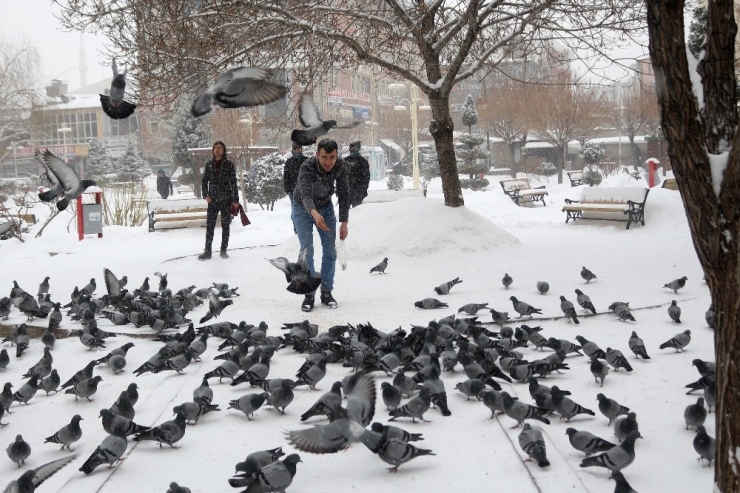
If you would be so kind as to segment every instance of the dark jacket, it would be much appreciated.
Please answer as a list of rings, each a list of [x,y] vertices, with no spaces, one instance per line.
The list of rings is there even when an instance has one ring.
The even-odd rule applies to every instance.
[[[308,157],[300,153],[298,156],[294,155],[287,159],[285,163],[284,169],[283,182],[284,190],[286,194],[292,195],[295,188],[298,182],[298,177],[301,165]]]
[[[165,198],[168,196],[173,194],[173,185],[170,178],[166,176],[157,176],[157,191],[161,196]]]
[[[210,196],[213,201],[234,203],[239,201],[238,188],[236,177],[236,172],[234,164],[227,159],[223,159],[220,164],[220,172],[215,161],[211,160],[206,164],[201,185],[203,197]]]
[[[351,155],[343,159],[348,166],[348,178],[350,194],[352,203],[361,202],[362,199],[367,196],[367,191],[369,187],[370,175],[369,163],[365,158],[360,155],[355,156]]]
[[[340,157],[330,172],[325,172],[318,163],[318,159],[314,156],[304,161],[301,166],[298,178],[298,183],[294,191],[294,201],[302,203],[307,212],[331,203],[331,196],[336,192],[339,204],[339,222],[347,222],[350,208],[347,168],[345,163]]]

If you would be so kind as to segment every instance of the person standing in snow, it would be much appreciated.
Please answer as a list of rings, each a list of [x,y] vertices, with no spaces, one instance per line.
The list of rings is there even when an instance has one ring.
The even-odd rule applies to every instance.
[[[300,167],[297,186],[295,186],[291,217],[298,236],[301,251],[306,250],[306,260],[312,276],[315,272],[314,266],[313,229],[315,224],[318,231],[322,246],[321,283],[321,304],[333,309],[338,305],[332,294],[337,256],[336,241],[337,219],[331,197],[336,191],[339,208],[339,238],[344,241],[348,235],[348,218],[350,205],[348,180],[346,163],[338,156],[338,145],[333,139],[323,139],[318,144],[316,155],[304,161]],[[314,293],[306,294],[301,307],[303,311],[310,312],[314,306]]]
[[[350,155],[345,160],[348,170],[348,178],[351,207],[356,207],[361,204],[366,196],[369,187],[370,175],[369,162],[360,154],[361,140],[355,140],[349,144]]]
[[[157,172],[157,191],[163,199],[167,199],[169,195],[174,195],[173,186],[170,178],[165,175],[164,170],[160,168]]]
[[[307,158],[302,152],[302,146],[299,144],[294,142],[292,145],[292,156],[286,160],[284,167],[283,184],[285,193],[289,196],[292,205],[293,202],[293,193],[298,181],[298,177],[301,165]]]
[[[198,256],[198,260],[206,260],[212,258],[212,245],[217,217],[221,213],[222,238],[220,252],[221,258],[228,258],[227,250],[230,232],[230,224],[232,216],[232,208],[239,208],[239,198],[235,166],[227,157],[226,145],[222,142],[217,140],[212,147],[213,159],[206,163],[201,186],[202,195],[208,204],[206,230],[206,239],[204,252]]]

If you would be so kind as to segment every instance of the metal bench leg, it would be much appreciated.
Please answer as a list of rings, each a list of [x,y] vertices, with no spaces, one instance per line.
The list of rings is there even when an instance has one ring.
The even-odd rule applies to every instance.
[[[154,213],[152,210],[149,215],[149,232],[153,232],[155,231],[154,226],[155,223],[154,218]]]

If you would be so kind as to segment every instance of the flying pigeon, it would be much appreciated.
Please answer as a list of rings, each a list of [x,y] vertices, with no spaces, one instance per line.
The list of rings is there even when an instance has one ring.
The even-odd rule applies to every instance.
[[[11,481],[4,489],[2,493],[34,493],[37,487],[41,485],[46,480],[71,462],[77,458],[74,454],[42,465],[34,469],[29,469],[16,480]]]
[[[668,308],[668,312],[669,316],[673,322],[680,324],[681,322],[680,318],[681,314],[681,308],[677,304],[676,300],[672,300],[671,304]]]
[[[518,438],[518,441],[521,448],[529,457],[527,460],[532,460],[536,461],[539,467],[546,467],[550,465],[550,463],[547,459],[546,454],[546,449],[544,439],[541,431],[534,429],[526,422]]]
[[[565,315],[569,324],[572,318],[576,325],[580,323],[577,316],[573,303],[569,301],[563,296],[561,294],[560,299],[561,300],[560,307]]]
[[[382,260],[382,261],[372,268],[371,268],[369,272],[372,273],[377,272],[383,274],[385,273],[385,269],[387,268],[388,264],[388,259],[387,257]]]
[[[308,130],[293,130],[291,134],[291,141],[304,146],[315,144],[318,138],[326,134],[333,128],[352,128],[358,126],[360,122],[353,122],[349,124],[340,125],[334,120],[330,120],[322,121],[319,116],[317,108],[310,93],[304,93],[301,97],[299,103],[299,117],[300,123]]]
[[[597,276],[592,272],[584,266],[583,266],[581,271],[580,274],[583,279],[587,281],[585,282],[588,283],[592,280],[597,278]]]
[[[47,149],[43,154],[43,158],[46,165],[59,182],[62,188],[63,198],[57,202],[57,207],[59,211],[65,210],[69,204],[70,201],[74,200],[89,187],[97,185],[93,180],[81,180],[73,168],[52,153]]]
[[[502,283],[507,291],[513,282],[513,278],[507,273],[506,272],[504,276],[502,279]]]
[[[512,301],[515,312],[516,310],[520,315],[520,317],[527,315],[531,317],[535,314],[542,314],[541,309],[535,308],[528,304],[524,302],[518,300],[514,295],[509,298]]]
[[[214,317],[218,317],[224,309],[228,306],[233,304],[233,300],[221,300],[212,293],[208,295],[209,303],[209,308],[208,312],[205,316],[200,319],[199,323],[203,324]]]
[[[664,349],[669,347],[673,348],[678,352],[683,351],[686,346],[690,343],[691,339],[691,330],[685,330],[685,331],[676,335],[671,339],[667,341],[660,345],[659,349]]]
[[[59,430],[53,435],[46,438],[44,443],[54,443],[62,445],[61,450],[64,450],[65,446],[70,452],[74,451],[70,447],[70,445],[79,440],[83,434],[79,423],[83,418],[79,415],[74,415],[70,423]]]
[[[296,294],[309,294],[315,292],[321,283],[321,276],[312,276],[306,260],[307,256],[307,249],[300,252],[297,263],[293,263],[282,257],[269,260],[272,265],[284,272],[286,279],[289,284],[287,288],[288,291]]]
[[[39,162],[45,170],[43,174],[51,185],[50,189],[38,194],[39,199],[43,202],[51,202],[58,196],[64,192],[63,187],[55,175],[47,165],[42,152],[37,149],[34,156],[37,162]],[[41,285],[39,289],[39,294],[41,294]],[[48,288],[48,281],[47,286]]]
[[[448,305],[436,299],[432,298],[426,298],[422,300],[415,302],[414,305],[415,307],[425,309],[435,309],[439,308],[448,307]]]
[[[634,353],[636,358],[640,357],[643,359],[651,359],[647,353],[643,340],[639,337],[637,335],[635,331],[633,331],[629,339],[628,344],[630,350]]]
[[[537,289],[540,293],[540,294],[544,294],[548,292],[549,290],[549,283],[548,283],[544,281],[537,281],[536,285]]]
[[[211,111],[214,105],[224,108],[252,107],[269,104],[278,100],[287,92],[287,88],[282,85],[268,80],[273,74],[272,70],[256,67],[236,67],[226,71],[218,77],[214,84],[209,87],[193,104],[191,112],[194,117],[199,117]]]
[[[124,96],[126,84],[125,78],[127,73],[127,68],[119,75],[115,59],[112,62],[113,79],[111,83],[110,91],[109,95],[100,94],[100,100],[102,108],[106,115],[115,120],[127,118],[132,115],[136,108],[135,104],[125,101]]]
[[[668,283],[663,286],[664,288],[668,288],[672,290],[674,290],[674,294],[678,294],[677,293],[678,290],[684,287],[687,280],[686,276],[679,278],[672,281]]]

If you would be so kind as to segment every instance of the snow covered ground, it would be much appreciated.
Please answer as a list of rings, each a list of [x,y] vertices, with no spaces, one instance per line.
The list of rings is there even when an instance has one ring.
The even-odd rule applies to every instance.
[[[105,266],[119,276],[128,275],[131,290],[156,271],[167,272],[172,290],[194,284],[201,288],[220,281],[239,287],[240,294],[219,320],[267,322],[273,335],[279,335],[282,323],[308,319],[324,330],[335,324],[371,322],[378,330],[408,329],[451,314],[468,302],[484,303],[515,316],[509,297],[513,295],[543,310],[543,321],[524,322],[544,327],[543,335],[574,340],[576,334],[626,354],[635,371],[610,372],[602,389],[595,383],[584,356],[567,357],[571,370],[542,382],[568,389],[576,402],[597,412],[595,417],[579,416],[566,423],[554,416],[550,426],[535,424],[544,433],[551,466],[545,469],[523,462],[514,421],[504,415],[492,421],[486,406],[455,391],[455,384],[466,378],[460,370],[442,375],[452,416],[444,417],[435,409],[425,415],[433,423],[415,424],[400,419],[396,424],[425,437],[416,445],[433,450],[437,456],[419,458],[401,467],[397,475],[385,473],[387,465],[359,444],[335,455],[304,454],[290,492],[426,491],[611,492],[615,486],[604,469],[578,467],[583,455],[570,447],[564,429],[572,426],[614,441],[607,419],[598,412],[596,394],[601,392],[636,411],[643,439],[637,442],[635,462],[623,472],[636,491],[711,491],[713,470],[697,462],[692,443],[694,432],[684,430],[683,410],[697,398],[684,395],[684,385],[699,378],[691,359],[714,360],[712,335],[703,318],[711,299],[693,248],[679,192],[651,189],[646,206],[646,225],[625,230],[625,222],[586,221],[564,224],[563,198],[577,199],[581,190],[548,182],[547,206],[516,207],[493,178],[487,192],[465,192],[466,208],[444,208],[439,179],[430,186],[429,197],[365,204],[350,212],[347,270],[337,270],[334,294],[340,305],[335,311],[319,306],[307,317],[300,310],[301,298],[286,292],[284,278],[266,259],[298,255],[286,197],[270,213],[250,204],[250,227],[233,222],[229,260],[196,261],[204,240],[204,228],[148,233],[146,225],[136,228],[106,227],[102,240],[92,236],[80,242],[59,217],[38,240],[33,238],[35,225],[23,244],[15,240],[0,242],[0,292],[5,295],[15,281],[32,294],[45,276],[50,276],[52,299],[66,303],[73,288],[96,278],[99,296],[105,292],[102,271]],[[265,406],[249,421],[227,403],[253,390],[244,385],[233,387],[210,380],[221,412],[206,415],[197,426],[188,427],[179,449],[160,448],[153,442],[129,442],[125,462],[114,469],[99,468],[88,477],[76,470],[105,436],[98,415],[133,380],[141,387],[135,422],[149,426],[172,418],[172,407],[190,400],[204,373],[216,368],[219,339],[212,339],[201,363],[192,364],[181,377],[168,372],[135,377],[131,372],[158,350],[159,343],[136,337],[125,374],[113,375],[106,366],[95,370],[103,379],[93,402],[74,403],[73,395],[36,395],[27,406],[14,405],[0,432],[2,450],[20,433],[33,447],[27,467],[35,467],[68,454],[43,441],[79,413],[84,437],[75,445],[78,459],[40,487],[39,491],[85,492],[165,492],[172,480],[197,492],[233,491],[227,484],[235,465],[251,452],[281,446],[290,454],[283,432],[303,428],[298,417],[322,394],[301,387],[284,417]],[[575,302],[576,287],[588,294],[601,314],[612,301],[629,301],[637,322],[621,323],[611,312],[584,318],[577,327],[561,317],[560,294]],[[58,341],[53,361],[63,381],[86,364],[130,340],[123,335],[91,354],[74,337]],[[0,384],[10,380],[18,390],[23,373],[42,356],[42,343],[35,339],[25,355],[0,372]],[[293,377],[304,357],[285,348],[274,356],[269,377]],[[687,328],[694,336],[685,353],[657,349],[661,343]],[[652,360],[634,360],[626,343],[634,329],[644,339]],[[23,472],[4,456],[0,458],[0,487]],[[413,302],[432,296],[449,304],[449,309],[426,311],[415,308]],[[348,372],[340,365],[332,365],[319,387],[323,392]],[[445,297],[436,296],[432,288],[457,276],[464,280]],[[665,310],[674,298],[683,310],[681,326],[671,322]],[[685,274],[689,282],[677,295],[661,286]],[[526,384],[503,384],[504,389],[530,403]],[[608,178],[601,186],[640,186],[625,175]],[[390,258],[386,276],[367,272],[384,257]],[[587,285],[579,275],[584,265],[599,277]],[[375,420],[386,423],[388,415],[379,397]],[[541,280],[549,282],[551,292],[540,296],[534,285]],[[500,282],[505,272],[515,279],[508,292]],[[18,324],[26,318],[14,310],[8,323]],[[194,321],[204,315],[205,306],[190,312]],[[714,414],[710,414],[706,427],[714,437]],[[522,350],[527,358],[539,356],[531,347]],[[122,332],[145,333],[150,329],[122,328]],[[66,316],[62,328],[79,328]],[[491,321],[488,312],[480,312],[481,321]],[[107,319],[98,326],[111,329]],[[389,379],[376,373],[378,383]]]

